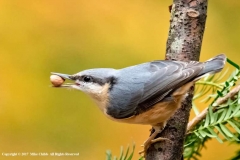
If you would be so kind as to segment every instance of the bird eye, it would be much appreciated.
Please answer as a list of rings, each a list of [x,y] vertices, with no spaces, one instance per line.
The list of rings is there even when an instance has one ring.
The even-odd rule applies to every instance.
[[[83,78],[84,82],[89,82],[93,79],[91,77],[87,76]]]

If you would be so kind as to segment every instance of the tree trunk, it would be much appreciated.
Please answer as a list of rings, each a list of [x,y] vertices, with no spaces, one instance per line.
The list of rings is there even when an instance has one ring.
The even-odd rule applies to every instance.
[[[199,59],[202,42],[207,14],[207,0],[174,0],[171,11],[170,27],[166,50],[166,60],[174,60],[187,61],[191,60],[198,61]],[[182,102],[182,106],[174,115],[168,122],[166,128],[156,137],[164,137],[170,139],[172,143],[168,141],[163,141],[155,143],[151,145],[147,152],[146,160],[179,160],[183,158],[183,150],[184,140],[190,112],[192,101],[194,87],[192,87],[186,99]]]

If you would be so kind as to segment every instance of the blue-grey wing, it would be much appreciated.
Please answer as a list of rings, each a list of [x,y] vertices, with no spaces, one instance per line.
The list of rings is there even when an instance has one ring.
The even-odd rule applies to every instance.
[[[108,113],[115,118],[126,118],[140,113],[141,112],[150,108],[155,104],[161,101],[171,92],[176,89],[180,87],[184,84],[194,79],[203,68],[203,63],[197,62],[192,62],[166,61],[154,61],[146,64],[140,65],[131,68],[127,68],[124,72],[128,71],[133,73],[128,74],[128,79],[122,81],[121,88],[115,90],[119,92],[118,95],[122,94],[125,96],[117,96],[124,98],[121,100],[115,103],[119,103],[109,108]]]
[[[153,74],[149,80],[145,83],[144,88],[144,93],[142,97],[140,102],[135,110],[141,112],[142,110],[146,110],[148,109],[155,104],[167,98],[167,97],[171,99],[170,94],[171,93],[183,85],[195,79],[202,70],[204,68],[203,63],[197,62],[192,62],[186,63],[188,62],[170,61],[155,61],[157,62],[152,62],[151,65],[152,66],[158,67],[159,62],[160,63],[165,64],[165,65],[164,69],[160,69],[153,73]]]

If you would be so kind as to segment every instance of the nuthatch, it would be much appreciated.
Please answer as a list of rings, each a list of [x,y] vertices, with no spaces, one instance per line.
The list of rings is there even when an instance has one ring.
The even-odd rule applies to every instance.
[[[146,151],[153,141],[157,134],[163,130],[167,121],[181,105],[181,103],[189,89],[195,82],[208,73],[212,74],[221,71],[224,66],[227,57],[223,54],[221,54],[205,62],[189,61],[189,62],[162,60],[145,63],[121,69],[103,68],[85,70],[74,75],[70,75],[58,73],[51,73],[66,79],[72,80],[75,82],[71,84],[64,84],[59,87],[73,88],[85,92],[95,101],[102,112],[109,118],[115,121],[128,123],[150,125],[154,128],[154,132],[144,144],[144,151]],[[158,140],[164,139],[163,137]]]

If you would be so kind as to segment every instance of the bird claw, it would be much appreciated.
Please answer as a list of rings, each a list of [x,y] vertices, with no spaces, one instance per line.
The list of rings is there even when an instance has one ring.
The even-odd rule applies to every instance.
[[[154,143],[161,141],[165,141],[164,140],[168,141],[172,143],[172,141],[171,140],[167,138],[160,137],[152,140],[151,139],[151,144]]]
[[[158,138],[151,140],[150,139],[146,141],[145,141],[143,145],[140,146],[145,148],[141,151],[139,151],[139,154],[145,157],[146,155],[146,153],[148,149],[150,146],[151,145],[154,143],[161,141],[166,141],[164,140],[171,142],[172,142],[170,139],[161,137],[158,137]]]
[[[154,129],[154,131],[150,136],[144,143],[142,146],[144,147],[143,151],[141,151],[139,152],[140,156],[142,153],[145,158],[146,154],[146,153],[151,144],[152,144],[159,141],[163,140],[167,140],[165,139],[170,140],[166,138],[162,138],[160,137],[156,139],[154,139],[157,135],[159,133],[163,130],[166,124],[167,123],[161,123],[163,124],[153,127]]]

